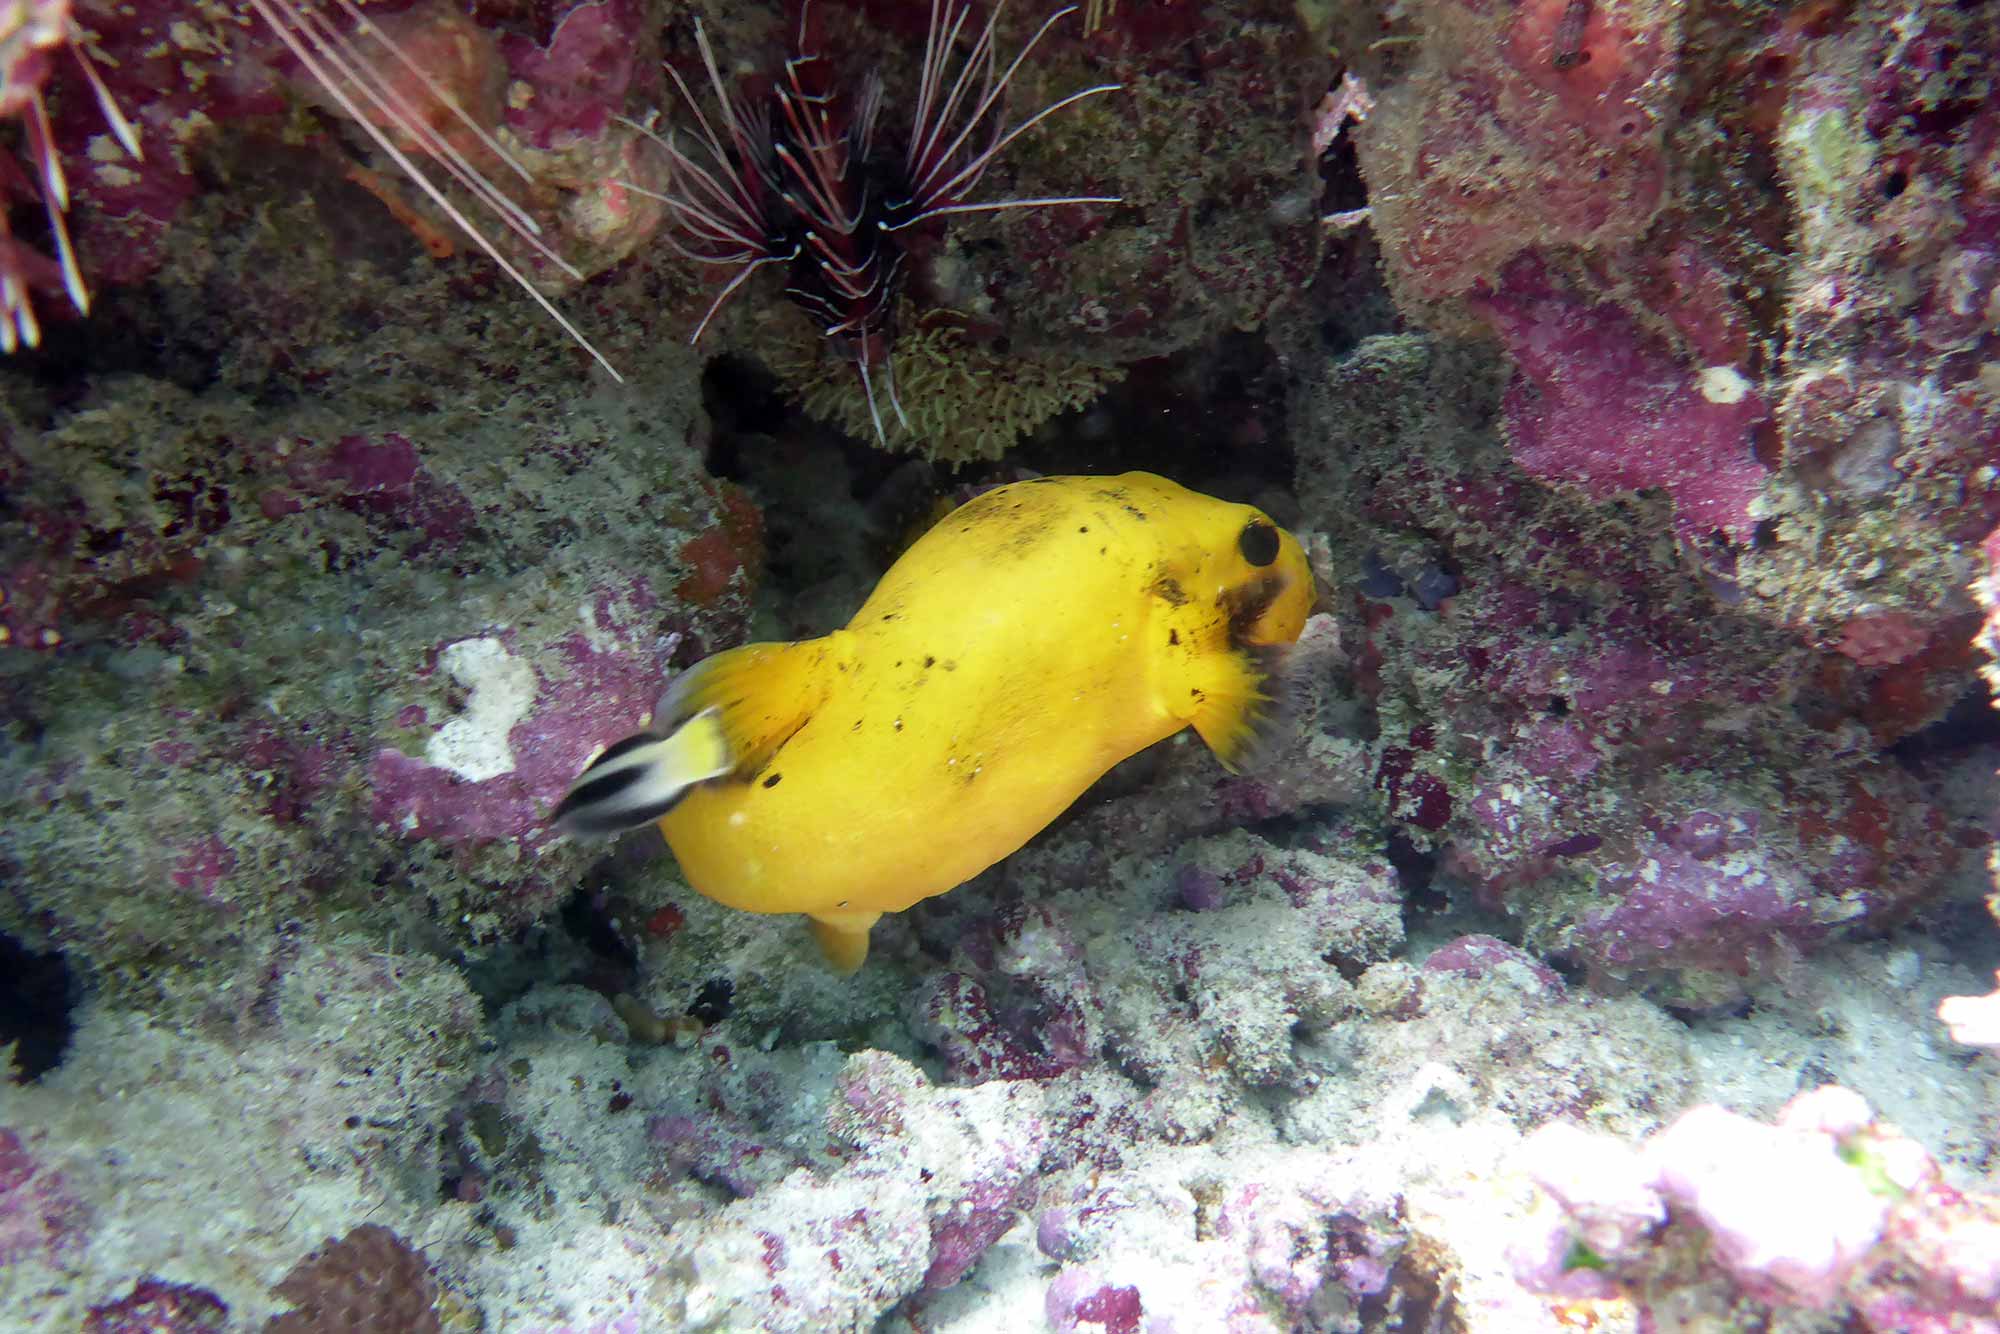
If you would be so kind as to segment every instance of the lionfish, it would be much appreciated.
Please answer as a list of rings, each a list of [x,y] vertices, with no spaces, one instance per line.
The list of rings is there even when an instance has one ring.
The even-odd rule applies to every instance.
[[[878,439],[885,439],[875,391],[879,380],[898,419],[907,427],[889,356],[911,231],[946,215],[1066,205],[1118,203],[1118,196],[1077,195],[966,202],[986,171],[1010,144],[1048,117],[1087,98],[1119,90],[1118,84],[1093,85],[1059,99],[1017,124],[1008,125],[1003,104],[1012,78],[1042,38],[1077,6],[1051,14],[1002,71],[993,39],[1005,0],[1001,0],[962,59],[953,60],[972,10],[957,0],[933,0],[914,111],[900,153],[884,146],[877,133],[883,102],[883,82],[872,72],[854,89],[839,85],[819,45],[808,0],[800,12],[794,51],[767,98],[754,99],[728,88],[698,17],[694,36],[718,106],[712,121],[678,71],[667,67],[698,128],[694,153],[684,150],[678,137],[639,126],[666,153],[673,176],[665,193],[646,193],[669,208],[687,239],[667,242],[693,262],[735,269],[689,338],[696,342],[728,300],[761,268],[786,265],[786,294],[857,369]]]

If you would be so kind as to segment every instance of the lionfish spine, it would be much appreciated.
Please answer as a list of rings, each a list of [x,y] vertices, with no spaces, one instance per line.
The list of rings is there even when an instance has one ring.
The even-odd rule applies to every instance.
[[[428,199],[581,348],[620,384],[624,376],[498,247],[390,135],[384,125],[394,127],[542,259],[576,281],[582,275],[545,242],[533,218],[463,155],[403,93],[356,38],[370,37],[503,164],[527,182],[533,177],[416,62],[367,18],[352,0],[337,0],[337,7],[352,26],[353,37],[316,9],[311,0],[248,0],[250,6],[333,102]]]

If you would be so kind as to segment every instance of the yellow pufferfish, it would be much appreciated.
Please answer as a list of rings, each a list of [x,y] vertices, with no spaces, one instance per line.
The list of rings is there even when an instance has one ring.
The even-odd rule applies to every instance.
[[[747,645],[706,658],[676,680],[656,708],[653,730],[609,746],[581,775],[554,815],[570,833],[606,835],[657,820],[693,889],[740,911],[806,914],[828,960],[844,973],[861,966],[877,918],[952,889],[1023,846],[1117,762],[1191,725],[1227,767],[1244,763],[1281,722],[1283,657],[1301,633],[1315,595],[1302,546],[1255,507],[1216,500],[1149,473],[1043,478],[993,488],[952,512],[904,551],[846,627],[814,640]]]

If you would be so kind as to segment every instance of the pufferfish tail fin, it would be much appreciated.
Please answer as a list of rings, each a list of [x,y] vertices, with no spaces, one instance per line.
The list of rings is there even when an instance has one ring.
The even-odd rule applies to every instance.
[[[1301,660],[1290,645],[1250,646],[1203,657],[1190,684],[1191,724],[1225,768],[1232,773],[1258,769],[1295,734],[1308,692],[1300,672]]]
[[[747,777],[759,771],[774,752],[809,719],[825,690],[820,675],[832,646],[825,640],[750,644],[707,658],[680,676],[656,706],[653,729],[613,744],[586,769],[554,812],[553,821],[566,833],[596,835],[617,833],[661,819],[695,784],[732,775]]]

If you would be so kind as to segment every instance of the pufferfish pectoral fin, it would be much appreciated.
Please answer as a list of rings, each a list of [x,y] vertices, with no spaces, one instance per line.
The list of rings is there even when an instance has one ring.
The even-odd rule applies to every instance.
[[[1252,646],[1201,656],[1187,666],[1186,692],[1191,724],[1227,770],[1233,773],[1257,767],[1294,733],[1299,715],[1300,683],[1293,678],[1294,653],[1290,645]]]
[[[875,912],[816,914],[809,917],[811,931],[829,965],[841,975],[849,975],[858,970],[867,957],[871,929],[882,914]]]

